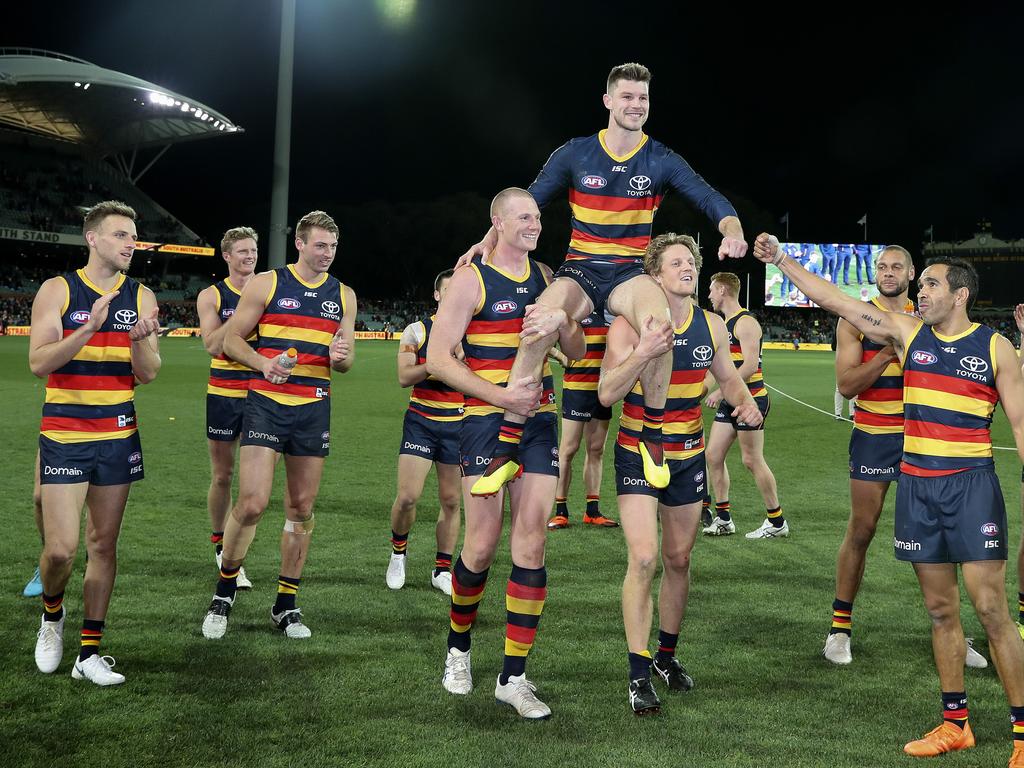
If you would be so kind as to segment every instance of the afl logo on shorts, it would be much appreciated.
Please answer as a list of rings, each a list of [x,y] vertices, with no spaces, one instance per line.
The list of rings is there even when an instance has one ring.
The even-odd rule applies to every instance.
[[[321,436],[323,441],[327,441],[330,439],[330,435],[329,431],[324,431]]]
[[[324,301],[322,304],[322,308],[323,312],[334,315],[338,314],[340,309],[340,305],[336,302],[330,301]]]
[[[988,522],[981,526],[980,531],[985,535],[991,537],[997,536],[999,533],[999,529],[998,525],[992,522]]]
[[[91,316],[89,311],[80,310],[71,313],[70,318],[71,321],[77,324],[84,324],[89,321]]]
[[[282,298],[277,301],[277,305],[281,308],[286,309],[298,309],[301,305],[299,301],[295,299],[285,297],[287,298]]]
[[[491,308],[493,312],[500,314],[508,314],[517,311],[518,305],[515,301],[509,300],[502,300],[494,303]]]
[[[232,308],[226,308],[221,311],[222,318],[228,318],[233,315],[235,310]]]
[[[923,365],[930,365],[937,362],[937,357],[933,354],[926,351],[918,350],[913,353],[912,358],[913,362]]]
[[[134,464],[139,462],[142,460],[142,456],[141,452],[133,452],[128,458],[129,463]]]
[[[115,318],[119,323],[128,324],[134,324],[137,320],[138,315],[135,311],[126,309],[116,311]]]
[[[601,176],[595,175],[587,175],[582,177],[581,182],[583,186],[592,189],[597,189],[605,187],[607,184],[607,180]]]

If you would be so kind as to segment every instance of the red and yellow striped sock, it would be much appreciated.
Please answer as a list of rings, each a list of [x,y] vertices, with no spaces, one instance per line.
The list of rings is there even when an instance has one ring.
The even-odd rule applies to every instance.
[[[44,613],[43,615],[45,620],[55,622],[60,621],[64,614],[63,605],[64,592],[54,596],[43,595],[42,597],[44,608]]]
[[[525,673],[526,659],[534,642],[540,618],[546,597],[546,569],[542,567],[538,569],[528,569],[513,564],[512,570],[507,586],[506,597],[507,619],[503,670],[499,679],[502,684],[507,684],[509,676],[519,676]]]
[[[836,598],[833,603],[833,614],[832,623],[829,634],[843,633],[848,635],[852,635],[852,617],[853,603],[844,601]]]
[[[104,624],[103,620],[84,619],[81,633],[81,647],[79,657],[79,661],[83,661],[91,656],[99,654],[99,646],[103,636]]]
[[[470,571],[459,557],[456,561],[453,570],[450,616],[450,628],[447,646],[465,652],[471,649],[471,630],[476,618],[479,603],[482,598],[488,575],[487,569],[479,573]]]

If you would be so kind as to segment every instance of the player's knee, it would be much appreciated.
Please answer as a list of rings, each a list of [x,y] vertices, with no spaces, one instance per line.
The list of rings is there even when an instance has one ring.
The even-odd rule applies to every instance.
[[[742,453],[742,462],[746,469],[752,473],[760,471],[765,462],[762,457],[753,453]]]
[[[313,507],[316,496],[312,494],[308,495],[303,494],[297,497],[293,495],[287,510],[289,519],[304,521],[312,517],[313,511]]]
[[[234,473],[234,468],[233,466],[225,468],[217,467],[212,470],[211,475],[211,479],[212,485],[219,488],[230,487]]]
[[[87,543],[87,550],[90,559],[100,561],[108,561],[116,559],[117,543],[116,537],[111,537],[107,536],[101,537],[91,537]]]
[[[267,500],[260,496],[250,495],[244,495],[239,497],[237,504],[232,513],[232,515],[239,524],[244,526],[255,525],[260,519],[267,504]]]
[[[876,532],[877,526],[877,521],[856,521],[850,527],[848,537],[850,544],[858,550],[866,551],[872,542]]]
[[[480,572],[489,568],[494,558],[496,549],[496,545],[490,545],[482,543],[466,541],[460,556],[465,566],[470,570],[476,572]]]
[[[666,570],[670,570],[679,573],[683,573],[687,572],[690,564],[690,549],[678,549],[663,554],[663,565]]]
[[[559,457],[561,461],[571,463],[579,450],[579,444],[574,444],[564,445],[559,448]]]
[[[1001,594],[983,595],[976,599],[974,606],[976,615],[989,636],[994,635],[998,627],[1002,624],[1010,621],[1005,601]]]
[[[400,491],[395,501],[395,508],[399,513],[405,515],[415,512],[418,497]]]
[[[658,562],[657,554],[653,548],[646,548],[634,550],[630,552],[628,566],[629,570],[639,577],[648,582],[652,581],[656,571]]]
[[[926,609],[933,626],[941,628],[945,628],[959,623],[959,605],[943,599],[926,600]]]
[[[42,512],[41,491],[37,488],[33,493],[33,503],[35,515],[38,517],[41,516]],[[1022,547],[1024,547],[1024,540],[1022,540]]]
[[[48,542],[44,548],[42,557],[48,570],[59,570],[70,566],[73,562],[75,558],[77,550],[77,546],[71,545],[51,544]]]
[[[461,495],[456,493],[441,495],[440,500],[442,514],[446,517],[460,515]]]
[[[592,439],[587,446],[587,451],[589,459],[594,462],[602,462],[605,449],[605,440]]]

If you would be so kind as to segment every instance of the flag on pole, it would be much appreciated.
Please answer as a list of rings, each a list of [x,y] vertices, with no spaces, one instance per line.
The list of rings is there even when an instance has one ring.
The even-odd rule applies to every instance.
[[[934,234],[934,225],[930,225],[929,227],[924,230],[924,234],[930,238],[932,238]]]
[[[857,224],[866,226],[867,222],[867,214],[865,213],[857,222]]]
[[[789,213],[788,211],[779,219],[779,223],[784,224],[788,224],[789,222]]]

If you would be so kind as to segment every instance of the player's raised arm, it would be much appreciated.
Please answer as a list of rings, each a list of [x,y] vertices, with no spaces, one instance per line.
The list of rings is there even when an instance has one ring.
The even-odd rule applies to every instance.
[[[649,315],[643,323],[640,336],[635,332],[626,318],[621,316],[613,321],[608,331],[606,351],[602,362],[598,393],[601,404],[609,407],[623,398],[634,386],[648,363],[672,349],[674,333],[670,323],[658,323]]]
[[[1011,427],[1020,460],[1024,463],[1024,378],[1016,352],[1010,342],[1004,337],[998,335],[994,336],[994,359],[996,366],[995,384],[1003,408]]]
[[[920,324],[920,320],[901,314],[882,310],[869,303],[850,297],[833,284],[809,272],[783,252],[776,237],[763,232],[757,238],[754,245],[754,257],[765,263],[774,265],[785,275],[810,299],[829,311],[845,319],[863,334],[874,341],[884,344],[892,344],[899,354],[905,348],[905,341]]]

